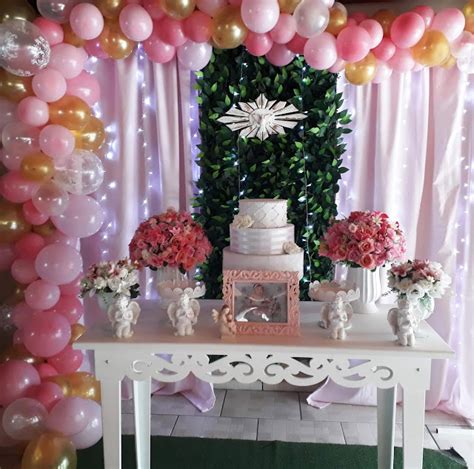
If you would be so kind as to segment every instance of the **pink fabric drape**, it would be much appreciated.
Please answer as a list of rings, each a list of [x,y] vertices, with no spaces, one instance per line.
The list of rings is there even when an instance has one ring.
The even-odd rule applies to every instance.
[[[344,175],[338,204],[340,215],[348,215],[352,210],[373,209],[386,211],[393,219],[399,220],[405,231],[408,242],[408,257],[426,258],[441,262],[453,279],[452,294],[436,302],[436,309],[429,322],[456,352],[456,359],[449,361],[434,361],[430,390],[427,394],[427,408],[439,408],[472,419],[474,415],[474,369],[472,365],[474,320],[472,316],[474,276],[473,250],[469,246],[474,227],[472,209],[473,195],[472,191],[474,126],[474,81],[454,68],[394,75],[390,80],[380,85],[357,87],[349,85],[341,78],[338,85],[343,93],[345,105],[353,116],[352,133],[348,135],[345,165],[351,170]],[[358,404],[376,404],[375,388],[367,387],[360,390],[348,390],[329,382],[309,397],[308,402],[316,406],[329,402],[346,402]]]
[[[189,209],[193,190],[193,168],[191,129],[189,124],[191,108],[191,75],[189,71],[181,69],[175,60],[163,65],[158,65],[148,60],[139,45],[136,52],[126,60],[114,61],[91,61],[90,69],[100,81],[102,93],[100,104],[95,109],[96,115],[102,119],[107,129],[107,143],[101,150],[105,171],[105,182],[95,196],[105,211],[105,221],[100,233],[83,241],[81,248],[86,266],[101,260],[117,259],[128,255],[128,244],[136,228],[144,219],[169,207],[180,209]],[[212,386],[197,379],[192,375],[177,384],[154,383],[154,389],[163,394],[182,393],[203,412],[213,407],[215,398]],[[141,292],[147,299],[154,296],[154,275],[150,272],[143,272],[141,280]],[[104,312],[99,311],[94,301],[87,300],[86,325],[92,324]],[[131,383],[124,382],[123,393],[126,398],[131,396]]]

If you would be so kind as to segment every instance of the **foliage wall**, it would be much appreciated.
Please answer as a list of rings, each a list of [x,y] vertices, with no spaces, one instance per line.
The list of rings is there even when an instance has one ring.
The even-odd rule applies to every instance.
[[[274,67],[262,58],[255,58],[241,48],[227,51],[216,50],[211,62],[198,76],[201,145],[198,159],[201,175],[197,185],[199,191],[194,204],[199,208],[197,218],[203,225],[214,248],[210,260],[201,268],[201,275],[207,285],[208,298],[221,298],[222,262],[222,249],[229,244],[229,226],[238,207],[238,198],[280,198],[289,200],[289,221],[295,225],[295,242],[305,249],[305,276],[301,284],[302,297],[306,297],[309,282],[330,277],[332,273],[331,261],[318,256],[318,240],[323,233],[330,219],[337,214],[335,200],[341,175],[345,170],[341,158],[345,148],[340,136],[349,130],[343,127],[350,121],[347,111],[341,110],[342,102],[341,95],[336,92],[336,74],[316,71],[307,66],[302,58],[297,58],[287,67]],[[274,135],[262,142],[256,138],[244,139],[217,120],[234,104],[255,99],[263,92],[267,98],[290,102],[300,110],[307,112],[307,118],[283,135]]]

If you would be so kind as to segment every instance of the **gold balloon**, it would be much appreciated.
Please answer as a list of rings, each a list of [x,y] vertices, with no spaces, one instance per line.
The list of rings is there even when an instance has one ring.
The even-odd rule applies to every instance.
[[[53,376],[45,378],[45,380],[56,383],[62,390],[65,397],[78,397],[95,400],[95,401],[100,403],[101,398],[100,383],[91,373],[83,372],[76,372],[70,374]]]
[[[347,23],[347,16],[345,12],[337,8],[330,8],[330,19],[326,31],[336,36],[338,35],[340,31],[346,27]]]
[[[0,354],[0,363],[6,362],[10,360],[22,360],[28,363],[33,365],[42,363],[45,361],[43,358],[37,357],[31,354],[26,348],[23,344],[13,344],[5,350]]]
[[[444,61],[448,59],[450,54],[450,46],[448,40],[442,32],[434,30],[427,30],[420,41],[412,48],[412,54],[416,62],[428,67],[441,65]]]
[[[99,42],[103,51],[107,53],[112,58],[117,60],[126,58],[132,53],[136,43],[126,37],[123,33],[118,22],[108,21],[105,25],[103,30],[99,37]]]
[[[370,51],[367,56],[359,62],[347,64],[345,68],[345,73],[347,80],[351,83],[355,85],[362,85],[366,84],[370,82],[374,79],[376,73],[377,67],[377,62],[375,57]]]
[[[47,469],[51,468],[72,469],[76,469],[77,465],[77,457],[75,448],[70,439],[61,434],[52,432],[46,432],[32,439],[28,444],[23,455],[21,469]]]
[[[49,104],[49,108],[50,124],[54,124],[61,125],[71,130],[83,130],[91,117],[91,112],[88,104],[78,97],[69,95],[65,95],[64,97],[54,102]]]
[[[463,8],[463,12],[466,18],[466,19],[472,16],[474,16],[474,0],[470,0]]]
[[[474,15],[468,17],[466,17],[466,21],[465,30],[474,34]]]
[[[74,131],[72,132],[75,138],[75,148],[80,149],[91,151],[95,152],[101,147],[105,140],[106,134],[103,122],[99,119],[93,116],[92,116],[87,124],[83,130],[79,131]]]
[[[77,323],[72,325],[71,326],[71,338],[69,342],[69,344],[71,344],[75,342],[86,332],[86,328],[83,324]]]
[[[111,19],[117,17],[124,6],[126,2],[123,0],[96,0],[96,5],[102,13],[104,17]]]
[[[33,21],[37,15],[36,15],[35,11],[26,0],[0,0],[0,24],[8,20],[15,19],[29,21]]]
[[[30,154],[24,157],[21,163],[21,174],[26,178],[33,181],[40,182],[44,182],[48,180],[53,176],[54,172],[54,165],[52,159],[48,156],[40,152]]]
[[[452,55],[450,54],[446,60],[440,66],[446,69],[450,69],[453,68],[456,64],[457,63],[457,59]]]
[[[63,42],[73,45],[77,47],[82,47],[85,45],[86,41],[83,39],[77,36],[72,29],[69,23],[67,23],[63,25],[64,37]]]
[[[32,84],[32,77],[22,77],[14,75],[10,73],[5,70],[0,68],[0,96],[15,102],[19,102],[25,97],[33,95]]]
[[[181,20],[190,16],[193,12],[195,8],[196,4],[195,0],[161,0],[160,3],[161,8],[166,14],[175,19]]]
[[[33,226],[33,232],[34,232],[44,237],[46,237],[50,236],[56,231],[56,227],[55,226],[52,222],[53,221],[49,220],[43,224]]]
[[[389,37],[390,33],[391,26],[393,22],[397,15],[391,10],[382,9],[376,12],[372,17],[372,18],[380,23],[382,27],[384,32],[384,36]]]
[[[220,9],[214,18],[214,28],[212,38],[217,47],[223,49],[231,49],[240,46],[244,41],[248,33],[248,30],[242,20],[239,7],[227,6]]]
[[[278,1],[280,8],[281,13],[285,13],[292,14],[301,1],[302,0],[278,0]]]
[[[14,204],[3,199],[0,199],[0,243],[11,243],[16,241],[27,232],[31,231],[31,225],[25,221],[22,210],[22,206],[18,204]]]

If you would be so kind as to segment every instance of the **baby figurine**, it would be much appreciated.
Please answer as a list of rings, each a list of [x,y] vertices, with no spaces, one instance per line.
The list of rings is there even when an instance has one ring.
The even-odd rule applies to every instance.
[[[175,330],[175,336],[186,336],[193,335],[194,331],[193,327],[197,322],[200,309],[200,305],[196,299],[191,299],[186,293],[182,293],[177,302],[173,302],[168,306],[167,313],[171,323]]]
[[[412,303],[404,299],[398,299],[398,306],[389,310],[387,319],[392,328],[393,333],[398,336],[398,343],[403,346],[414,346],[416,342],[415,335],[417,327],[417,320],[413,310],[414,307]]]
[[[236,336],[236,323],[228,305],[223,305],[220,311],[213,309],[212,312],[212,317],[215,323],[219,323],[219,331],[222,338],[226,336]]]
[[[348,328],[352,317],[352,306],[347,302],[345,302],[342,295],[336,294],[335,300],[331,303],[324,305],[321,311],[322,322],[324,323],[325,328],[328,328],[330,332],[330,337],[333,339],[346,340],[346,328]]]
[[[135,301],[130,301],[129,296],[121,295],[108,309],[108,316],[114,330],[114,333],[117,338],[122,338],[129,339],[133,334],[132,324],[136,325],[138,317],[140,313],[140,305]]]

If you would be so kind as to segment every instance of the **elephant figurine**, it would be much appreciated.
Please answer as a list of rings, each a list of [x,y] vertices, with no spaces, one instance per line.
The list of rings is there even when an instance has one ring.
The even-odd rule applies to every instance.
[[[398,302],[398,306],[389,310],[387,318],[390,325],[391,325],[393,333],[398,337],[398,343],[403,346],[414,346],[416,342],[415,335],[417,329],[418,323],[414,310],[414,305],[410,302],[404,299],[400,299]]]
[[[322,325],[330,331],[330,335],[331,339],[346,340],[346,329],[349,327],[353,312],[352,307],[349,303],[345,301],[343,295],[337,294],[335,300],[331,303],[325,304],[321,311]]]
[[[141,310],[139,304],[135,301],[130,301],[129,297],[121,294],[118,299],[108,308],[107,313],[110,321],[114,330],[114,335],[118,338],[124,338],[126,339],[131,338],[134,332],[132,326],[136,324]]]
[[[200,306],[198,301],[187,294],[183,292],[180,296],[177,301],[174,301],[168,306],[167,311],[168,316],[172,325],[175,329],[175,336],[189,336],[194,334],[194,330],[193,327],[197,322],[200,310]]]

